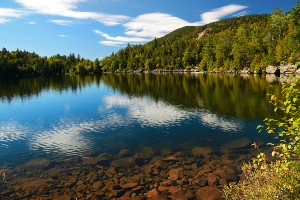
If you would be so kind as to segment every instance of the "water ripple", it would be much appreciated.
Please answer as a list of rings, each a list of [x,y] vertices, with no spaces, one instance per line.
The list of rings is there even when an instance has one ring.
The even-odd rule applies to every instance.
[[[20,140],[24,140],[26,136],[27,134],[28,136],[29,131],[27,128],[21,125],[16,122],[11,121],[9,122],[8,122],[0,124],[0,146],[7,147],[8,147],[8,145],[4,143],[8,143],[14,141]]]

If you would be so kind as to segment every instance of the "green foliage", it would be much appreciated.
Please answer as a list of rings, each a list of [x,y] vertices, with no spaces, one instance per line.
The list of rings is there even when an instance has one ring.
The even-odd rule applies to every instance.
[[[296,160],[300,160],[300,79],[292,80],[292,83],[284,83],[282,87],[282,94],[280,99],[274,95],[270,95],[270,101],[274,107],[274,111],[278,113],[281,117],[275,119],[271,119],[267,118],[264,120],[267,127],[266,129],[268,133],[273,135],[275,138],[280,140],[279,144],[275,145],[273,154],[275,154],[285,161],[288,162]]]
[[[269,95],[270,102],[274,107],[274,111],[278,114],[273,118],[267,118],[264,120],[266,127],[266,131],[278,140],[274,143],[268,143],[274,147],[272,155],[277,160],[272,162],[267,161],[264,153],[259,153],[252,163],[245,164],[243,167],[243,172],[246,177],[245,181],[233,186],[224,187],[224,195],[226,199],[300,199],[300,115],[300,79],[295,79],[290,82],[282,85],[281,98],[273,94]],[[258,126],[259,131],[263,130],[265,126]]]
[[[4,47],[0,53],[0,75],[3,76],[31,75],[63,75],[67,73],[86,74],[98,74],[102,72],[98,58],[93,62],[89,60],[81,58],[78,54],[77,59],[73,53],[68,56],[62,56],[58,54],[49,58],[45,57],[41,57],[33,52],[33,53],[18,50],[9,52]]]
[[[243,172],[246,177],[245,181],[241,182],[237,185],[233,185],[225,186],[223,190],[225,199],[238,200],[254,200],[258,199],[263,200],[299,199],[300,191],[300,185],[299,183],[300,177],[298,172],[292,169],[287,170],[283,168],[283,163],[279,162],[279,161],[268,164],[264,159],[258,168],[253,164],[244,164],[242,168]]]

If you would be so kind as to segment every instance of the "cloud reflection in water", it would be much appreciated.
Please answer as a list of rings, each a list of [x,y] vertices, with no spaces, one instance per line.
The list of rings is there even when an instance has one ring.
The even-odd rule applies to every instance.
[[[242,130],[243,128],[243,127],[242,123],[234,119],[228,119],[217,114],[210,113],[207,111],[203,111],[199,113],[201,122],[206,126],[208,126],[215,129],[219,129],[223,131],[224,132],[238,132]]]
[[[19,140],[23,140],[29,132],[29,130],[25,127],[15,122],[10,121],[5,123],[0,124],[0,146],[3,147],[7,147],[8,145],[7,143]]]
[[[116,107],[121,107],[127,109],[126,117],[130,120],[136,120],[143,126],[164,126],[173,124],[177,124],[184,119],[192,115],[192,113],[184,110],[162,101],[155,101],[152,99],[144,97],[131,97],[131,98],[123,96],[114,95],[104,97],[104,101],[107,109],[112,109]]]
[[[39,134],[31,141],[30,146],[31,149],[34,150],[42,149],[46,152],[54,152],[66,155],[79,155],[88,150],[93,146],[91,137],[87,134],[94,132],[99,132],[104,129],[109,127],[110,128],[123,126],[126,123],[117,115],[114,114],[103,120],[93,120],[78,122],[67,120],[62,119],[59,124],[55,125],[48,130],[46,130]]]

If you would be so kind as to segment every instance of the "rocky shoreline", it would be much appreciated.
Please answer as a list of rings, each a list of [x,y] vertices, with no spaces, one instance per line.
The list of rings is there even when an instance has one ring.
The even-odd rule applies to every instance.
[[[6,166],[5,175],[0,182],[0,199],[65,199],[134,199],[138,200],[143,199],[188,199],[204,200],[223,199],[221,190],[224,185],[236,183],[244,178],[240,170],[242,163],[248,162],[255,153],[253,149],[248,144],[247,148],[234,147],[235,149],[225,149],[216,151],[207,147],[194,146],[190,151],[180,151],[174,152],[170,149],[164,149],[159,153],[155,153],[151,147],[144,147],[140,153],[132,153],[127,149],[121,149],[118,155],[114,155],[103,154],[95,156],[78,157],[61,162],[57,162],[44,159],[36,159],[28,161],[26,164],[18,166]]]
[[[164,69],[146,70],[147,69],[139,70],[129,70],[127,71],[125,70],[113,72],[102,72],[105,74],[119,73],[124,74],[143,74],[141,73],[147,74],[151,73],[155,74],[162,73],[208,73],[235,74],[296,74],[300,74],[300,67],[298,70],[296,66],[297,65],[284,65],[276,66],[268,65],[264,71],[253,71],[249,69],[244,69],[239,71],[231,70],[227,71],[221,70],[201,71],[197,68],[186,69],[182,69],[168,70]]]

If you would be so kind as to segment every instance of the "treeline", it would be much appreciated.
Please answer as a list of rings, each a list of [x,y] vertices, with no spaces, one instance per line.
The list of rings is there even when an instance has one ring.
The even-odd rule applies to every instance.
[[[49,58],[40,56],[35,53],[31,53],[26,51],[22,51],[18,50],[14,51],[9,51],[4,48],[0,51],[0,76],[7,76],[30,75],[62,75],[70,73],[73,74],[98,74],[102,72],[99,60],[91,61],[87,59],[82,58],[78,55],[79,56],[75,56],[73,52],[68,56],[58,54]]]
[[[161,38],[152,41],[144,45],[129,45],[125,48],[103,59],[100,64],[104,71],[119,71],[169,69],[167,70],[197,68],[204,71],[212,71],[216,70],[221,71],[250,69],[252,71],[262,72],[267,65],[294,64],[300,61],[300,2],[288,13],[283,13],[280,9],[276,9],[271,15],[253,15],[229,19],[224,20],[199,27],[185,27],[177,30]],[[203,33],[201,39],[197,34]]]

